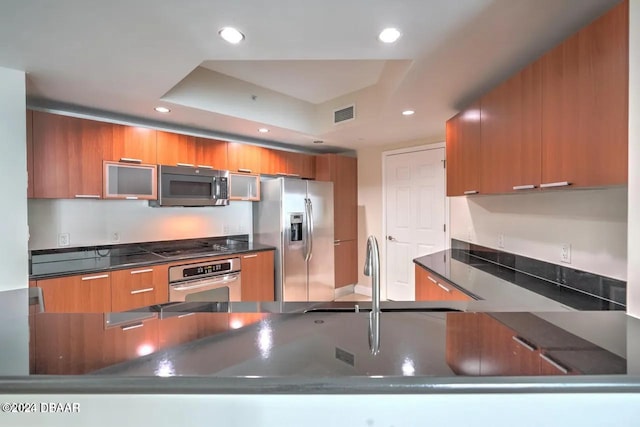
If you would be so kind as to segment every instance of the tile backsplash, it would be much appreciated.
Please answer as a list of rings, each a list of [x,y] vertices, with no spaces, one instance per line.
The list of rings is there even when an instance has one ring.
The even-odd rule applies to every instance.
[[[235,234],[252,234],[252,202],[234,201],[224,207],[177,207],[155,208],[149,207],[147,201],[103,200],[32,199],[28,201],[29,250],[58,248],[58,238],[60,233],[69,233],[69,247],[100,245],[221,236]]]

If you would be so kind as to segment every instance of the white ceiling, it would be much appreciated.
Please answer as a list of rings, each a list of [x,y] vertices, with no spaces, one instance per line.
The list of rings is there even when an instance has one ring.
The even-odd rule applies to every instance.
[[[27,71],[30,103],[137,118],[143,121],[165,121],[170,126],[179,126],[256,140],[258,127],[269,127],[268,140],[310,148],[312,140],[323,139],[329,146],[351,149],[418,139],[438,140],[444,137],[444,122],[466,104],[619,1],[609,0],[326,0],[313,2],[298,0],[134,0],[60,0],[53,2],[38,0],[3,0],[0,4],[0,66]],[[332,125],[332,110],[355,102],[357,119],[346,124]],[[247,38],[236,47],[221,40],[216,33],[222,26],[236,26]],[[404,34],[395,45],[385,45],[377,40],[378,31],[387,26],[397,26]],[[152,109],[161,104],[171,107],[171,114],[161,116]],[[401,116],[402,109],[415,109],[413,117]]]

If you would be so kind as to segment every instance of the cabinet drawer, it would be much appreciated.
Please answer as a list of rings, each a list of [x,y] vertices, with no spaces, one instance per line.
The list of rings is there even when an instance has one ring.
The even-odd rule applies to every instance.
[[[450,283],[439,276],[416,265],[415,268],[415,287],[416,301],[460,301],[473,300],[470,296],[459,290]]]
[[[89,313],[93,312],[102,313],[111,311],[110,284],[110,273],[103,272],[84,275],[70,276],[52,279],[38,280],[36,285],[42,289],[45,308],[45,312],[80,313]]]
[[[112,272],[112,282],[111,291],[112,311],[123,311],[160,303],[168,302],[168,268],[165,264],[164,266],[142,267],[134,269],[116,271]]]

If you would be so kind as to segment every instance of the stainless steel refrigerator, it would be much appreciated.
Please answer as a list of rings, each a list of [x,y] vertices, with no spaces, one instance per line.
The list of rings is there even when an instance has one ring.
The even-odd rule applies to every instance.
[[[334,271],[334,228],[333,183],[312,181],[289,178],[264,179],[261,183],[261,201],[253,204],[254,242],[275,246],[275,293],[277,301],[330,301],[334,299],[335,286]]]

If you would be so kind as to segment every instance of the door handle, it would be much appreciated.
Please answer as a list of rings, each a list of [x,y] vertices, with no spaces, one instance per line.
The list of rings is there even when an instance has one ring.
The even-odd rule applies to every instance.
[[[387,238],[387,240],[392,241],[396,241],[396,239],[392,236],[388,235]]]

